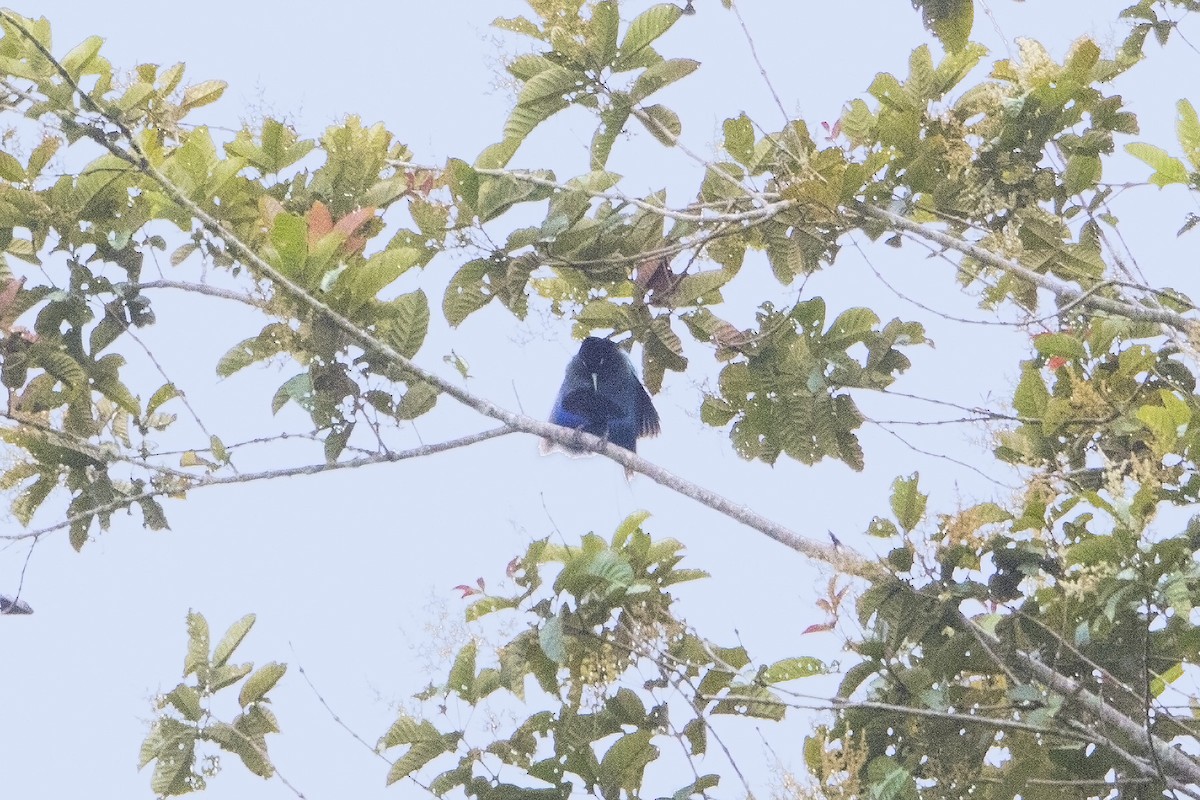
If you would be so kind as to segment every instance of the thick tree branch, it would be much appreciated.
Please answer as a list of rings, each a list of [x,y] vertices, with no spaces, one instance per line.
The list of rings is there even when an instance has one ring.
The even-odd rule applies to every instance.
[[[1132,319],[1153,322],[1193,335],[1200,335],[1200,322],[1168,309],[1147,307],[1130,302],[1098,296],[1090,291],[1083,291],[1050,276],[1035,272],[1009,259],[1004,258],[983,248],[876,206],[862,202],[854,202],[851,207],[863,215],[885,222],[894,230],[903,231],[966,255],[994,268],[1002,270],[1025,280],[1053,294],[1059,302],[1065,305],[1082,305],[1092,309]]]

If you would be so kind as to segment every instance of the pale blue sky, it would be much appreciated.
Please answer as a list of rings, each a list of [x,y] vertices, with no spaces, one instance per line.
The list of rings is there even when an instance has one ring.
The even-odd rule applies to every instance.
[[[283,734],[269,740],[277,765],[311,800],[423,796],[412,784],[383,789],[386,767],[334,723],[294,668],[302,666],[346,724],[373,743],[402,704],[429,679],[422,666],[433,658],[425,625],[456,627],[463,604],[450,587],[484,576],[493,584],[528,541],[559,529],[568,542],[591,529],[606,536],[633,509],[653,511],[648,530],[686,543],[689,565],[710,569],[715,578],[680,590],[682,614],[715,640],[741,639],[759,661],[804,654],[840,659],[839,637],[797,635],[820,617],[813,605],[828,575],[782,547],[641,478],[627,486],[618,467],[602,459],[540,458],[532,438],[512,436],[430,459],[315,477],[196,492],[186,501],[165,504],[173,531],[153,534],[122,514],[78,555],[58,536],[38,546],[21,595],[37,609],[34,617],[0,619],[0,785],[6,798],[150,798],[149,775],[133,769],[155,695],[177,683],[184,652],[184,616],[190,607],[205,613],[216,633],[247,611],[258,613],[258,624],[240,653],[244,659],[286,661],[293,669],[274,693]],[[264,112],[288,118],[308,137],[348,112],[385,124],[425,162],[473,156],[497,138],[511,98],[499,83],[502,57],[525,46],[488,28],[492,16],[522,12],[521,3],[269,3],[42,0],[16,11],[50,18],[59,55],[90,34],[106,37],[105,55],[118,66],[186,61],[192,81],[218,77],[231,84],[223,100],[196,117],[227,128]],[[732,454],[725,434],[699,424],[700,387],[715,371],[699,348],[689,375],[669,374],[658,404],[664,435],[640,448],[647,458],[812,536],[832,529],[852,547],[879,547],[860,534],[872,516],[887,510],[887,487],[896,475],[919,469],[937,511],[1009,493],[963,468],[915,453],[878,428],[863,428],[868,468],[860,475],[839,464],[745,463]],[[845,100],[862,95],[877,70],[905,73],[908,51],[926,39],[908,2],[782,3],[746,2],[743,15],[784,104],[814,127],[836,119]],[[270,417],[270,397],[291,368],[249,370],[223,382],[212,371],[218,356],[264,323],[210,302],[166,298],[146,339],[224,442],[307,426],[294,408]],[[1027,338],[1006,329],[948,324],[902,301],[879,284],[849,240],[839,264],[810,280],[805,295],[824,294],[832,313],[855,304],[927,324],[937,348],[912,352],[915,368],[897,389],[972,404],[1005,401]],[[524,324],[490,308],[454,331],[436,328],[417,360],[450,375],[440,358],[452,348],[471,363],[470,388],[504,406],[546,413],[573,350],[569,323],[534,314]],[[662,97],[684,119],[684,140],[698,153],[713,153],[722,119],[744,111],[771,130],[781,122],[734,18],[714,0],[697,0],[698,14],[684,18],[662,43],[663,53],[698,58],[704,67]],[[975,34],[999,56],[1018,34],[1040,37],[1058,57],[1081,31],[1109,46],[1124,34],[1112,21],[1124,2],[995,3],[993,20],[980,13]],[[1142,190],[1121,209],[1127,240],[1151,277],[1196,294],[1194,254],[1172,238],[1186,210],[1180,194]],[[1143,138],[1171,148],[1174,101],[1195,87],[1197,53],[1178,46],[1121,84],[1143,124]],[[866,247],[871,263],[906,292],[949,314],[982,317],[952,286],[951,267],[910,245],[898,252]],[[643,135],[618,143],[615,164],[631,194],[667,186],[676,205],[686,202],[699,177],[692,164]],[[534,133],[513,165],[554,166],[563,177],[584,172],[590,128],[570,115]],[[900,431],[922,449],[953,454],[1013,483],[985,453],[986,431],[945,426]],[[734,319],[749,319],[758,299],[794,300],[770,278],[764,261],[752,261],[732,295]],[[279,782],[264,784],[227,758],[208,798],[291,797]],[[416,427],[426,443],[492,426],[445,401]],[[752,725],[731,728],[739,761],[763,787],[766,756]],[[799,719],[786,728],[761,727],[777,754],[799,771],[805,720]],[[862,400],[862,407],[878,418],[939,417],[929,406]],[[0,548],[0,591],[11,594],[25,560],[25,547]],[[405,280],[437,297],[455,264],[447,259]],[[319,462],[319,446],[300,444],[272,451],[266,464]],[[187,264],[171,275],[194,278],[198,267]],[[1135,165],[1114,180],[1145,176]],[[706,771],[727,771],[715,754]]]

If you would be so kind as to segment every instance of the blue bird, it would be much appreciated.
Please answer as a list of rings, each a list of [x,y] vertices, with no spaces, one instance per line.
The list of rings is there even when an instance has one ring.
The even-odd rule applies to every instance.
[[[632,452],[636,452],[636,438],[657,435],[660,431],[659,416],[648,393],[640,381],[628,356],[611,340],[589,336],[569,363],[550,417],[552,423],[594,434]],[[543,453],[553,448],[551,442],[543,442]]]

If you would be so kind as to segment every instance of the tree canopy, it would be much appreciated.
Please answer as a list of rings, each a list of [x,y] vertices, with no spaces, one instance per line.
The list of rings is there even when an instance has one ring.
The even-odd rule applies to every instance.
[[[686,532],[662,531],[641,511],[611,530],[538,537],[499,575],[459,587],[474,634],[378,740],[388,784],[408,780],[429,794],[498,799],[760,795],[722,738],[734,717],[776,722],[796,708],[824,710],[801,746],[809,774],[795,796],[905,798],[1200,797],[1197,687],[1200,518],[1188,516],[1199,495],[1200,399],[1196,384],[1200,315],[1185,290],[1147,277],[1126,243],[1121,214],[1143,194],[1168,189],[1184,200],[1170,233],[1193,238],[1200,181],[1200,117],[1189,98],[1178,98],[1174,140],[1145,141],[1123,92],[1163,49],[1190,46],[1179,25],[1200,3],[1142,0],[1120,12],[1123,40],[1104,43],[1082,34],[1060,59],[1031,38],[1001,59],[973,40],[984,7],[969,0],[912,3],[926,33],[900,74],[882,72],[831,121],[798,119],[762,71],[783,123],[724,108],[711,153],[670,103],[673,88],[704,80],[704,52],[680,52],[670,34],[692,14],[718,14],[756,50],[734,5],[530,0],[528,14],[494,21],[522,49],[505,61],[512,107],[483,151],[433,164],[386,126],[349,116],[314,137],[269,114],[229,133],[205,126],[201,109],[222,99],[224,81],[186,79],[183,65],[113,66],[96,35],[62,53],[46,20],[0,11],[0,82],[11,132],[0,145],[0,380],[9,392],[0,433],[9,453],[0,484],[11,496],[12,542],[86,549],[133,518],[152,531],[166,529],[174,504],[203,489],[411,460],[513,434],[589,449],[829,569],[813,633],[838,631],[850,656],[842,662],[796,635],[788,657],[765,663],[731,631],[701,631],[688,623],[678,586],[705,580],[710,566],[685,559]],[[600,438],[556,426],[472,390],[467,358],[428,347],[430,325],[463,326],[488,309],[492,328],[541,314],[584,335],[611,336],[634,355],[650,394],[692,374],[713,374],[686,402],[703,425],[727,432],[729,449],[748,462],[838,463],[859,472],[874,457],[862,434],[880,398],[898,395],[933,343],[918,312],[906,318],[810,288],[864,249],[938,261],[911,302],[925,312],[946,283],[973,299],[977,320],[1025,337],[1019,359],[987,368],[995,401],[967,406],[929,397],[960,416],[916,423],[976,425],[984,440],[967,466],[1003,469],[1018,489],[977,499],[927,494],[916,471],[896,476],[889,495],[857,499],[875,515],[862,536],[791,527]],[[235,659],[256,618],[249,613],[216,638],[201,611],[189,611],[183,682],[163,693],[138,758],[157,797],[198,792],[217,771],[207,753],[227,752],[260,777],[278,776],[269,748],[281,727],[270,698],[280,681],[296,679],[283,658],[256,666]],[[305,412],[299,429],[247,442],[225,441],[156,355],[167,290],[254,312],[262,325],[211,366],[223,379],[268,364],[286,368],[273,394],[248,400]],[[690,196],[635,190],[659,178],[614,172],[614,154],[637,136],[688,162],[694,181]],[[402,449],[391,436],[448,403],[469,409],[492,427]],[[540,167],[539,135],[585,119],[590,139],[572,173]],[[292,435],[306,442],[298,461],[251,472],[252,452]],[[3,586],[2,612],[37,610],[22,588]],[[440,710],[452,703],[475,724],[453,725]],[[807,690],[805,681],[835,675],[833,692]],[[216,310],[203,335],[225,336]],[[1136,163],[1137,181],[1110,179]]]

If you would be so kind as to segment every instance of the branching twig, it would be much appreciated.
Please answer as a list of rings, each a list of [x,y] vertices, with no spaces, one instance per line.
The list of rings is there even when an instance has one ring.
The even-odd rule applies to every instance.
[[[135,503],[162,495],[175,494],[213,486],[227,485],[322,473],[345,469],[354,469],[381,463],[388,463],[427,456],[436,453],[467,446],[514,432],[513,428],[505,426],[443,442],[400,451],[390,452],[339,462],[315,464],[225,476],[196,477],[189,475],[192,481],[188,485],[146,489],[139,493],[124,496],[71,516],[57,523],[38,529],[17,534],[0,534],[0,540],[36,539],[49,533],[68,527],[78,521],[89,520],[95,516],[128,507]]]

